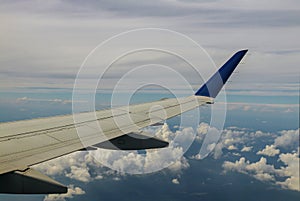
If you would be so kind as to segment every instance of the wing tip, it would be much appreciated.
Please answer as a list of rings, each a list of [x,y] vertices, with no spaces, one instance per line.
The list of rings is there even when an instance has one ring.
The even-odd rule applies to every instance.
[[[211,97],[215,98],[235,69],[239,63],[248,51],[248,49],[242,49],[237,52],[221,67],[219,69],[199,90],[194,94],[197,96],[202,96]]]

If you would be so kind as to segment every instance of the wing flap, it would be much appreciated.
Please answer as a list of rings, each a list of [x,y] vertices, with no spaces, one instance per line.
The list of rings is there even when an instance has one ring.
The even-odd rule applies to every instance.
[[[131,133],[117,137],[113,139],[96,144],[94,147],[106,149],[119,150],[137,150],[148,149],[163,148],[168,146],[170,144],[167,142],[162,140],[145,133],[146,132],[140,132],[138,133]]]
[[[0,193],[4,193],[25,194],[40,194],[61,193],[66,193],[68,188],[64,186],[58,182],[43,174],[33,169],[28,168],[27,170],[23,171],[16,171],[0,175]]]

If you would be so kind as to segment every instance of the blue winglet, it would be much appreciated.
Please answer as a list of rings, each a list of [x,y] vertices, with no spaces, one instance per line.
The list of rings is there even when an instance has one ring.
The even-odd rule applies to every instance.
[[[237,66],[248,50],[241,50],[233,55],[214,75],[194,94],[197,96],[204,96],[211,97],[215,98],[218,94],[221,89]]]

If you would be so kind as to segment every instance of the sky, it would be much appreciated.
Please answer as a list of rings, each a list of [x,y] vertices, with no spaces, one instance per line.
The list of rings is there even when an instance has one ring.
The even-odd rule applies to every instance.
[[[112,196],[111,200],[123,199],[133,200],[135,195],[141,200],[150,200],[152,195],[158,200],[175,200],[192,199],[221,200],[225,197],[233,200],[252,199],[254,194],[263,199],[280,200],[284,197],[294,201],[299,195],[299,146],[293,142],[299,142],[299,103],[300,21],[300,2],[296,0],[279,1],[217,0],[160,0],[154,1],[64,0],[41,1],[37,0],[20,1],[14,0],[1,0],[0,5],[0,122],[10,121],[72,113],[72,90],[77,73],[85,60],[92,50],[104,41],[118,34],[132,30],[147,28],[170,30],[188,37],[201,46],[201,52],[194,45],[186,46],[181,42],[173,45],[195,64],[194,68],[206,78],[215,70],[215,66],[220,66],[235,52],[242,49],[249,49],[248,53],[226,86],[227,104],[227,115],[222,136],[215,149],[205,160],[200,160],[196,150],[200,147],[210,120],[210,107],[205,107],[199,123],[196,128],[177,128],[178,119],[174,118],[161,127],[149,129],[161,137],[171,140],[178,134],[185,136],[196,135],[196,139],[189,151],[178,160],[175,155],[183,151],[174,145],[168,154],[170,163],[175,163],[168,168],[153,174],[136,176],[120,174],[93,161],[91,152],[80,152],[37,166],[39,170],[69,186],[68,195],[32,196],[0,196],[0,200],[98,200]],[[108,106],[111,98],[110,93],[122,76],[134,67],[152,63],[170,66],[186,78],[195,91],[203,81],[188,65],[178,58],[166,53],[148,50],[120,58],[106,73],[99,86],[96,98],[96,108],[100,109]],[[148,31],[128,37],[132,40],[117,39],[104,51],[99,50],[87,63],[93,65],[94,57],[96,62],[109,62],[108,58],[118,56],[118,52],[129,46],[134,49],[141,40],[143,45],[159,45],[171,44],[173,38],[166,35],[156,35]],[[132,167],[143,170],[148,167],[142,160],[166,161],[165,157],[146,152],[145,158],[141,158],[138,153],[131,155],[124,153],[114,165],[118,168],[124,169]],[[155,71],[143,76],[139,74],[142,80],[147,79],[164,80],[186,95],[191,93],[166,73]],[[161,88],[155,88],[139,94],[134,102],[142,102],[160,99],[171,94]],[[91,80],[97,76],[97,68],[93,68],[83,77]],[[95,152],[102,157],[114,158],[114,153],[102,150]],[[225,105],[224,100],[220,99],[216,103]],[[136,80],[131,78],[131,85]],[[249,197],[242,197],[242,192]],[[131,161],[128,165],[123,161]]]

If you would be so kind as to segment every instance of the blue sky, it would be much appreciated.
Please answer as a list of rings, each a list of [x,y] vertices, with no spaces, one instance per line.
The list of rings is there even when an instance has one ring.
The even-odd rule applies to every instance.
[[[57,161],[57,171],[50,172],[52,163],[41,165],[40,170],[70,186],[69,195],[54,197],[36,196],[30,197],[0,195],[0,199],[13,200],[23,199],[34,200],[84,200],[91,199],[100,200],[120,191],[120,197],[113,195],[112,200],[125,197],[132,201],[135,195],[141,200],[150,200],[152,195],[158,200],[171,200],[196,199],[220,200],[224,198],[239,200],[243,198],[241,192],[246,194],[252,201],[255,195],[262,199],[281,200],[284,196],[292,200],[300,196],[294,185],[287,185],[287,178],[294,179],[296,166],[291,161],[298,161],[297,148],[289,139],[296,139],[299,132],[299,114],[300,12],[300,2],[295,0],[282,1],[276,0],[247,1],[225,0],[194,0],[120,1],[84,1],[80,0],[70,1],[56,0],[43,2],[35,0],[23,1],[3,1],[0,4],[1,39],[0,52],[0,122],[10,121],[71,113],[72,90],[76,75],[84,59],[98,44],[115,35],[128,30],[153,27],[172,30],[190,37],[204,48],[218,67],[236,51],[242,49],[249,49],[249,53],[226,86],[227,102],[227,115],[224,133],[217,150],[204,160],[198,160],[195,151],[201,144],[201,140],[195,142],[190,151],[177,164],[177,168],[167,169],[151,175],[139,176],[121,175],[91,161],[85,165],[79,164],[90,153],[78,153],[73,156],[78,160],[72,162],[71,155]],[[152,52],[121,60],[107,73],[102,86],[96,97],[96,108],[106,108],[110,100],[110,93],[118,79],[132,67],[153,62],[170,66],[189,78],[191,85],[195,91],[203,82],[193,75],[190,69],[169,55],[158,55]],[[133,102],[145,102],[171,96],[166,90],[142,91]],[[198,67],[205,76],[214,71],[206,58]],[[167,123],[171,133],[177,130],[178,119],[174,118]],[[201,120],[209,124],[209,108],[203,108]],[[202,56],[190,51],[193,58],[202,58]],[[199,136],[203,135],[195,127],[193,133]],[[263,158],[275,168],[266,165]],[[283,139],[291,144],[279,143]],[[176,85],[183,94],[185,90]],[[205,129],[205,123],[198,126]],[[156,193],[149,194],[148,189]],[[219,104],[224,104],[220,98]]]

